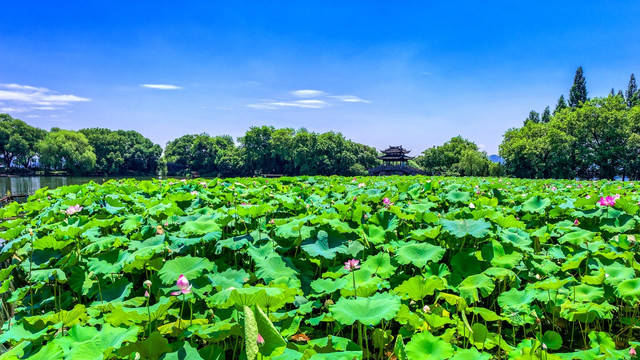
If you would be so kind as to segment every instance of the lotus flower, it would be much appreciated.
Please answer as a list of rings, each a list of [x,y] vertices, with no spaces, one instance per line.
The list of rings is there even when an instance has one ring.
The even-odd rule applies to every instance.
[[[430,313],[431,311],[430,307],[427,305],[426,304],[423,308],[423,312],[426,313]]]
[[[390,205],[391,203],[390,199],[386,197],[383,200],[383,204],[386,206]]]
[[[355,259],[351,259],[344,263],[345,264],[344,269],[348,271],[352,271],[358,269],[360,269],[359,260]]]
[[[474,209],[475,207],[475,206],[473,203],[469,203],[469,208]]]
[[[194,190],[195,191],[191,191],[190,194],[193,195],[197,195],[198,193],[198,192]]]
[[[149,298],[150,296],[149,292],[145,290],[144,297]]]
[[[177,287],[181,290],[179,291],[173,292],[170,294],[174,295],[187,294],[191,293],[191,286],[189,282],[185,276],[181,274],[178,279],[176,283]]]
[[[586,199],[590,199],[592,197],[590,195],[586,195],[585,197]]]
[[[579,220],[577,219],[574,220],[574,225],[576,225],[576,226],[580,224]]]
[[[257,343],[260,347],[261,346],[265,344],[265,340],[264,339],[260,334],[258,334],[257,339]]]
[[[78,204],[71,206],[65,211],[67,215],[71,215],[78,212],[82,211],[83,207]]]
[[[631,347],[629,351],[629,355],[632,357],[636,357],[637,354],[636,351],[634,347]]]
[[[360,188],[365,187],[365,183],[359,183],[358,186]]]
[[[604,206],[614,206],[616,198],[609,196],[605,196],[607,197],[601,197],[599,201],[598,202],[599,205]]]

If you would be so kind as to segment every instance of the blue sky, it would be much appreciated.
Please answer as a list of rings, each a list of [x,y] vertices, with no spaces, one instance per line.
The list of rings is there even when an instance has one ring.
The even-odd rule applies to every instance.
[[[120,1],[12,1],[3,3],[3,19],[0,23],[0,110],[38,127],[135,129],[159,144],[190,133],[242,135],[250,126],[301,127],[318,132],[337,130],[348,138],[380,148],[401,143],[415,154],[459,134],[484,147],[489,154],[496,153],[506,129],[521,125],[531,108],[541,112],[547,104],[553,108],[560,94],[567,96],[577,66],[583,66],[590,96],[605,96],[612,87],[625,90],[631,73],[640,74],[640,2],[628,1],[483,2],[325,1],[130,2]]]

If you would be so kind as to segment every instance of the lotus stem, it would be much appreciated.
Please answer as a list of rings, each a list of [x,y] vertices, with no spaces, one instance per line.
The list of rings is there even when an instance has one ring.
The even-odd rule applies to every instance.
[[[357,290],[356,286],[355,271],[352,271],[353,282],[354,292],[354,296],[356,300],[357,298]]]

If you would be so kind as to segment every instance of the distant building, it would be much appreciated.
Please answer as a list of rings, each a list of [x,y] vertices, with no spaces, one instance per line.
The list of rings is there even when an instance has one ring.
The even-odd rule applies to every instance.
[[[408,161],[414,158],[407,155],[410,151],[405,149],[401,146],[390,146],[385,150],[381,150],[384,155],[377,157],[383,161],[383,165],[368,170],[370,176],[398,175],[414,175],[423,174],[423,172],[407,164]]]

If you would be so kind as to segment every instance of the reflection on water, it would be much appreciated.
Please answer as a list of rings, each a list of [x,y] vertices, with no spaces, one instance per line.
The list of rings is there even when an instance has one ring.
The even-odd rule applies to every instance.
[[[50,177],[35,176],[31,177],[0,177],[0,199],[9,193],[13,195],[30,195],[39,189],[45,187],[52,189],[62,186],[88,183],[92,181],[98,183],[102,183],[114,178],[90,177],[76,177],[54,176]],[[151,177],[134,177],[137,179],[151,179]]]

